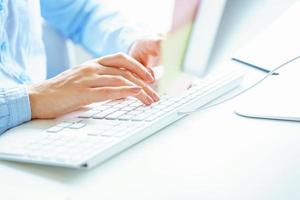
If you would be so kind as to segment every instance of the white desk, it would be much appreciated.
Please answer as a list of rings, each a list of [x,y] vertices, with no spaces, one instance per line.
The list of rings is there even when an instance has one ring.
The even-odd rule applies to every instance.
[[[81,199],[97,199],[114,200],[125,199],[132,200],[175,199],[228,199],[232,200],[237,199],[249,200],[258,199],[300,199],[300,123],[272,121],[268,120],[257,120],[239,117],[233,114],[233,108],[237,99],[213,108],[196,113],[163,130],[98,167],[89,171],[76,171],[57,168],[0,161],[0,199],[62,199],[66,200]],[[218,59],[227,55],[220,48],[228,49],[226,42],[222,43],[218,40],[220,47]],[[275,0],[263,1],[251,1],[251,5],[263,3],[273,6]],[[240,31],[241,35],[248,30],[231,29],[233,37]],[[269,8],[272,12],[277,9],[277,14],[281,11],[277,6]],[[239,20],[243,19],[243,13],[250,13],[241,11]],[[255,24],[249,24],[249,29],[254,29]],[[286,3],[293,2],[277,0],[276,2]],[[253,77],[260,74],[250,69],[254,73]],[[253,14],[257,7],[253,6]]]

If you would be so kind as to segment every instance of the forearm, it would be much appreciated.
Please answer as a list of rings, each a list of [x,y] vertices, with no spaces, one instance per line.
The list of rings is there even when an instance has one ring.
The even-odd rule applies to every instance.
[[[15,86],[17,87],[9,88],[0,88],[0,134],[1,134],[7,130],[14,127],[19,125],[27,121],[31,120],[31,115],[30,104],[28,95],[27,90],[25,86]]]
[[[60,31],[65,37],[70,38],[75,42],[83,46],[96,57],[119,52],[129,53],[128,51],[133,42],[143,37],[143,34],[135,26],[131,24],[116,10],[110,8],[105,1],[79,0],[78,1],[68,0],[57,1],[51,0],[41,0],[42,15],[48,22]]]

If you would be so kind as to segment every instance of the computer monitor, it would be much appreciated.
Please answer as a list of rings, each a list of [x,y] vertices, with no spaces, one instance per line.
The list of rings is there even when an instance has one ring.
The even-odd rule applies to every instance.
[[[226,2],[226,0],[188,0],[190,1],[182,0],[175,0],[174,3],[172,26],[163,44],[163,48],[162,52],[163,56],[163,63],[165,74],[165,79],[170,80],[180,73],[183,72],[201,77],[205,73],[217,32],[222,16]]]
[[[184,71],[195,75],[200,76],[204,75],[207,70],[209,60],[211,55],[218,30],[223,14],[227,0],[201,0],[198,9],[197,15],[194,22],[188,45],[186,51],[185,57],[182,64]]]
[[[190,87],[193,81],[193,77],[199,77],[203,76],[207,68],[207,64],[211,53],[217,32],[222,16],[226,2],[226,0],[188,0],[190,1],[182,0],[174,0],[174,8],[171,28],[164,41],[162,47],[162,56],[163,74],[158,86],[159,93],[175,93],[185,88]]]

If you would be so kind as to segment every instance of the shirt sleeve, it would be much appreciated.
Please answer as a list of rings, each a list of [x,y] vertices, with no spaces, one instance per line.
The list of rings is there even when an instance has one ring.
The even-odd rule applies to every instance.
[[[22,86],[15,86],[17,87],[9,88],[0,88],[0,134],[1,134],[7,130],[14,127],[19,125],[27,121],[31,120],[31,112],[29,98],[28,93],[26,87]]]
[[[52,0],[41,0],[41,9],[42,15],[48,23],[58,29],[65,37],[70,38],[76,43],[81,45],[95,56],[102,56],[108,54],[119,52],[127,53],[130,47],[134,41],[142,37],[143,33],[135,26],[133,26],[130,22],[126,21],[125,17],[117,11],[110,8],[104,0],[101,1],[97,0]]]

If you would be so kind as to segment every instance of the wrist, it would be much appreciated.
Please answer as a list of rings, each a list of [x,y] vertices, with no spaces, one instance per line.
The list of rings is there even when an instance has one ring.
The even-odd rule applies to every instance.
[[[29,98],[30,105],[31,115],[31,119],[36,119],[38,118],[37,111],[37,104],[38,100],[37,100],[39,95],[37,91],[36,91],[34,86],[32,84],[30,87],[29,85],[27,89]]]

